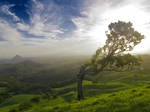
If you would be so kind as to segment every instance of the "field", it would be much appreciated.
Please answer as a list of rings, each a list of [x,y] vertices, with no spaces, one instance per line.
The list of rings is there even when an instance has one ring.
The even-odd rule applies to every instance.
[[[32,92],[30,93],[22,92],[18,93],[14,93],[11,91],[9,91],[9,86],[8,88],[4,82],[0,84],[5,86],[1,87],[0,88],[0,92],[1,96],[7,96],[1,100],[0,107],[0,112],[150,112],[150,71],[149,67],[150,63],[150,56],[148,55],[144,55],[146,56],[142,56],[143,61],[141,69],[137,70],[121,72],[114,72],[106,71],[96,75],[92,76],[87,76],[85,77],[83,90],[84,88],[84,99],[80,101],[77,100],[76,95],[77,97],[76,90],[76,82],[74,81],[64,84],[61,85],[61,83],[56,87],[52,87],[51,90],[45,92],[37,93]]]

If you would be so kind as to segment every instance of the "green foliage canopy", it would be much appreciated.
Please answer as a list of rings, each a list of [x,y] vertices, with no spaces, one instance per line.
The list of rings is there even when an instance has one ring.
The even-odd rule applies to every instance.
[[[131,26],[133,26],[131,22],[127,22],[119,21],[117,22],[116,22],[109,24],[108,29],[106,32],[107,39],[104,46],[100,48],[98,48],[96,52],[93,56],[91,60],[91,62],[85,64],[86,67],[91,70],[96,72],[101,71],[107,66],[110,64],[112,65],[113,64],[116,66],[123,66],[128,64],[129,65],[134,65],[138,64],[140,60],[137,58],[129,54],[126,54],[133,50],[133,48],[137,45],[144,39],[144,35],[143,35],[137,31]]]

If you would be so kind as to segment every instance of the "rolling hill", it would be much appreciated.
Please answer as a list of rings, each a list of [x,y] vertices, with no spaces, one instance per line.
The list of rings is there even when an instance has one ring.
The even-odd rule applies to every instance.
[[[76,85],[77,85],[75,81],[67,82],[59,82],[59,84],[49,88],[50,85],[43,85],[44,90],[40,89],[39,92],[35,92],[37,88],[42,88],[42,86],[27,87],[26,90],[19,93],[13,93],[14,90],[10,91],[10,88],[6,82],[1,80],[0,89],[0,112],[149,112],[150,110],[150,70],[148,65],[150,64],[150,55],[142,56],[143,61],[142,65],[142,69],[130,71],[120,72],[111,72],[106,71],[96,75],[92,76],[86,76],[83,86],[84,94],[85,98],[79,102],[76,97],[77,96],[76,91]],[[40,80],[45,80],[44,78]],[[26,91],[31,91],[29,93]],[[6,97],[2,99],[1,97]],[[21,84],[24,82],[20,83]],[[34,81],[33,84],[34,86]]]

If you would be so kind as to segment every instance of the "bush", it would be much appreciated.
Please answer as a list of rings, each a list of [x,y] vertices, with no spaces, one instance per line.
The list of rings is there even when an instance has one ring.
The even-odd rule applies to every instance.
[[[20,112],[16,109],[12,109],[10,110],[8,111],[10,112]]]
[[[51,97],[50,94],[45,93],[45,95],[43,92],[42,97],[42,99],[46,99],[50,100]]]
[[[40,98],[39,97],[35,97],[30,100],[30,101],[34,103],[38,103],[40,100]]]
[[[32,107],[31,103],[27,102],[26,102],[22,104],[20,104],[18,108],[19,112],[22,111],[27,110],[31,107]]]

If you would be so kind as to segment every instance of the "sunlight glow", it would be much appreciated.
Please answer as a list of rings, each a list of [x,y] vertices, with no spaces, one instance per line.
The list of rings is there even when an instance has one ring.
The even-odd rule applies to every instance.
[[[150,41],[150,32],[148,30],[147,26],[150,20],[150,16],[147,12],[143,11],[142,7],[138,6],[129,5],[124,7],[123,7],[119,9],[113,10],[110,11],[110,10],[103,15],[104,18],[106,18],[105,24],[110,24],[108,23],[114,22],[119,20],[129,22],[127,21],[131,21],[133,23],[133,27],[136,28],[134,29],[145,35],[145,39],[138,45],[135,48],[133,52],[134,53],[143,53],[148,51],[150,47],[149,43]]]

